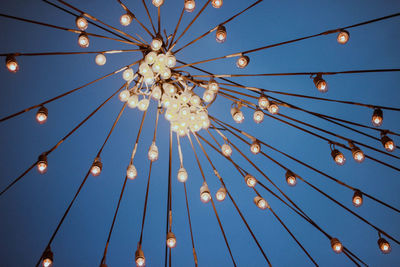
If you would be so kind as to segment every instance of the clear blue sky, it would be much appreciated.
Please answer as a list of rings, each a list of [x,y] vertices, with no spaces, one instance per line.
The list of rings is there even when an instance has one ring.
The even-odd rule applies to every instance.
[[[0,266],[34,266],[106,136],[122,104],[116,97],[49,156],[49,170],[44,176],[32,171],[0,199]],[[400,8],[400,2],[392,0],[307,1],[266,1],[227,25],[228,39],[224,44],[217,44],[213,34],[180,53],[178,59],[189,62],[216,57],[360,22],[398,12]],[[127,109],[102,154],[104,168],[100,177],[89,178],[52,245],[56,266],[98,266],[101,258],[142,113],[137,110]],[[336,43],[336,35],[320,37],[251,54],[251,64],[244,70],[237,70],[233,59],[199,65],[215,73],[316,72],[399,67],[400,17],[352,29],[349,43],[343,46]],[[46,125],[38,125],[34,119],[36,110],[1,123],[0,146],[1,190],[36,160],[38,155],[52,146],[123,83],[121,75],[116,75],[46,106],[50,116]],[[95,64],[93,55],[18,58],[21,69],[16,75],[1,67],[0,113],[2,117],[77,87],[135,61],[141,56],[137,52],[107,56],[107,64],[101,68]],[[340,167],[332,162],[328,143],[268,118],[259,126],[253,124],[250,110],[245,110],[246,122],[240,126],[261,139],[349,184],[400,208],[398,172],[368,160],[361,164],[355,163],[348,152],[346,166]],[[263,157],[250,155],[251,159],[326,231],[336,237],[368,264],[372,266],[395,266],[400,264],[399,246],[392,242],[392,253],[384,256],[378,249],[376,231],[301,182],[294,188],[289,188],[284,181],[284,171]],[[274,266],[309,266],[310,261],[272,215],[257,209],[252,202],[254,194],[228,162],[210,150],[214,163]],[[134,254],[139,237],[148,168],[147,150],[150,145],[155,115],[155,102],[149,110],[135,163],[139,174],[137,180],[128,182],[109,248],[107,266],[134,266]],[[196,248],[200,266],[232,266],[231,261],[210,204],[202,204],[198,198],[202,180],[188,142],[183,140],[185,165],[189,173],[188,190]],[[143,249],[149,266],[162,266],[164,262],[165,223],[168,165],[168,123],[161,118],[157,140],[161,158],[154,164],[143,243]],[[395,73],[327,76],[330,91],[322,97],[399,107],[400,95],[398,88],[400,76]],[[14,52],[79,51],[76,34],[0,18],[0,53]],[[400,215],[365,198],[363,207],[356,208],[351,205],[351,191],[265,148],[264,151],[395,237],[400,238]],[[349,266],[354,265],[343,255],[337,255],[331,250],[329,240],[262,189],[257,188],[321,266]],[[238,266],[266,266],[265,261],[230,201],[226,200],[216,205]],[[173,266],[193,266],[183,187],[174,178],[179,167],[177,150],[174,144],[173,175],[173,227],[178,243],[172,254]],[[75,18],[40,1],[16,0],[2,3],[0,12],[73,28]],[[236,78],[241,84],[321,97],[309,77]],[[281,97],[284,100],[308,109],[369,125],[372,109]],[[209,7],[180,42],[186,43],[249,5],[250,1],[226,0],[220,11]],[[71,0],[70,3],[120,29],[119,18],[123,11],[116,1]],[[381,148],[381,144],[298,112],[282,108],[283,113]],[[170,35],[176,25],[183,1],[167,0],[162,9],[162,25]],[[90,51],[114,49],[133,49],[129,45],[91,37]],[[210,109],[210,114],[230,123],[230,103],[220,98]],[[400,132],[400,121],[398,112],[384,112],[384,127]],[[212,194],[220,185],[202,154],[201,159]],[[139,19],[149,26],[148,19],[140,1],[125,1]],[[266,180],[234,153],[233,158],[267,185]],[[131,34],[137,33],[149,40],[136,22],[124,29]],[[366,152],[399,167],[399,162],[366,150]],[[187,25],[195,13],[184,15],[182,25]],[[156,10],[148,0],[151,15],[156,18]],[[87,31],[104,34],[90,25]],[[197,11],[203,5],[203,1],[197,1]],[[248,147],[239,145],[247,153]]]

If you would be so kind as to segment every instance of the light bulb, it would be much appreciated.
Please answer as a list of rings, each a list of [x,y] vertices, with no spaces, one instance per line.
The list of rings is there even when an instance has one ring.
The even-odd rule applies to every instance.
[[[216,33],[216,40],[218,43],[222,43],[226,41],[227,35],[226,28],[224,26],[220,25],[217,30]]]
[[[190,104],[196,106],[198,106],[201,102],[201,100],[199,96],[197,95],[192,95],[191,99],[190,100]]]
[[[250,147],[251,152],[256,155],[256,154],[260,153],[261,149],[261,145],[259,141],[255,140],[255,142],[254,140]]]
[[[244,68],[249,64],[250,60],[251,59],[247,56],[242,56],[244,55],[240,56],[237,60],[236,64],[238,68]]]
[[[168,95],[172,96],[177,92],[177,88],[173,85],[168,83],[163,83],[163,88],[164,90]]]
[[[258,105],[260,108],[264,110],[268,108],[270,103],[269,102],[268,98],[266,96],[262,95],[261,95],[258,100]]]
[[[51,259],[46,258],[46,259],[43,260],[43,262],[42,266],[45,267],[51,267],[52,266],[52,262]]]
[[[264,210],[270,207],[267,201],[261,197],[259,196],[255,196],[253,200],[257,207],[261,209],[262,210]]]
[[[313,81],[315,85],[315,86],[320,92],[325,93],[328,91],[328,87],[327,82],[323,79],[321,74],[317,74]]]
[[[354,206],[356,207],[360,207],[362,205],[363,201],[362,192],[358,190],[355,190],[352,200]]]
[[[249,174],[248,173],[245,177],[245,181],[248,187],[252,188],[256,186],[255,185],[257,184],[257,181],[255,177]]]
[[[154,142],[153,142],[149,149],[148,153],[148,157],[150,161],[155,162],[157,159],[158,161],[159,151],[158,153],[158,148]]]
[[[221,187],[216,193],[216,199],[221,202],[222,201],[226,198],[227,191],[226,190],[224,187]]]
[[[297,183],[297,179],[294,173],[289,170],[288,169],[285,175],[287,184],[290,186],[295,186]]]
[[[208,90],[213,91],[211,92],[217,93],[219,89],[219,84],[214,80],[210,80],[208,84]]]
[[[137,267],[144,267],[146,262],[145,259],[144,254],[140,246],[137,251],[135,253],[135,262]]]
[[[85,48],[89,47],[89,38],[86,33],[81,33],[78,38],[78,43],[81,48]]]
[[[202,125],[203,129],[208,129],[210,125],[210,121],[207,117],[207,119],[202,121]]]
[[[344,165],[344,164],[346,160],[345,156],[340,151],[336,149],[334,149],[333,151],[332,149],[331,155],[333,159],[336,163],[336,164],[340,165]]]
[[[148,53],[145,58],[145,62],[149,65],[151,65],[155,63],[157,57],[157,53],[153,51],[149,53]]]
[[[88,22],[85,17],[80,16],[78,17],[77,17],[75,22],[77,27],[78,27],[79,30],[84,31],[88,28]]]
[[[220,8],[223,4],[223,0],[212,0],[212,6],[215,8]]]
[[[96,55],[95,60],[96,64],[100,66],[102,66],[106,64],[106,57],[105,55],[100,53],[101,54]]]
[[[129,26],[131,23],[133,19],[133,16],[131,14],[127,13],[125,14],[123,14],[120,18],[120,22],[122,26]]]
[[[376,127],[378,127],[382,125],[383,119],[383,113],[381,109],[375,109],[373,113],[372,120],[372,124]]]
[[[387,254],[391,252],[391,248],[390,244],[387,240],[383,238],[379,238],[378,243],[379,249],[380,249],[382,253]]]
[[[342,44],[346,44],[349,40],[349,36],[350,36],[349,32],[345,30],[341,30],[338,35],[337,38],[338,43]]]
[[[364,161],[365,157],[365,156],[361,149],[355,146],[352,149],[352,153],[353,157],[356,162],[361,163]]]
[[[43,174],[47,172],[48,164],[47,160],[47,156],[45,154],[41,154],[38,159],[37,165],[37,169],[40,174]]]
[[[126,69],[123,73],[123,79],[128,82],[132,81],[134,76],[134,74],[133,69],[129,68],[130,69]]]
[[[191,99],[191,95],[189,93],[185,92],[184,92],[180,95],[179,99],[182,104],[186,104],[190,102]]]
[[[172,74],[170,69],[169,68],[165,68],[161,73],[161,78],[165,80],[171,78],[171,76]]]
[[[154,80],[154,75],[147,75],[145,76],[144,77],[144,81],[146,85],[150,86],[154,83],[155,79]]]
[[[253,118],[255,122],[255,123],[259,124],[259,123],[263,122],[264,118],[264,114],[263,111],[258,109],[257,111],[256,109],[253,115]]]
[[[384,135],[383,137],[382,135],[381,142],[383,146],[384,146],[385,150],[389,152],[393,152],[395,150],[396,146],[392,139],[391,140],[388,136]]]
[[[119,99],[121,102],[125,102],[128,101],[129,97],[130,97],[130,93],[129,91],[125,89],[126,90],[122,90],[119,95]]]
[[[223,156],[230,157],[232,154],[232,148],[228,145],[230,144],[223,144],[221,147],[222,153],[225,155]]]
[[[178,181],[183,183],[187,181],[188,177],[188,174],[185,168],[183,167],[181,167],[178,172],[177,177]]]
[[[340,241],[336,238],[332,238],[331,241],[331,246],[334,252],[339,254],[340,253],[342,252],[343,248],[343,247]]]
[[[279,106],[275,103],[271,102],[268,108],[268,110],[270,113],[270,114],[274,115],[279,113]]]
[[[48,111],[46,107],[42,106],[38,111],[36,115],[36,119],[39,124],[43,124],[47,121],[48,115]]]
[[[195,8],[196,5],[194,0],[185,0],[184,5],[186,11],[189,12],[193,12]]]
[[[133,108],[132,109],[137,107],[139,100],[138,101],[138,97],[137,95],[133,95],[129,97],[127,101],[128,103],[129,108]]]
[[[151,69],[147,63],[146,62],[142,62],[139,67],[139,73],[143,76],[148,75],[150,72],[150,75],[154,75],[152,74],[151,73]]]
[[[204,182],[200,189],[200,198],[203,203],[208,203],[211,199],[210,191],[209,190],[208,185]]]
[[[8,55],[6,58],[6,66],[9,71],[13,73],[15,73],[19,70],[19,66],[16,60],[15,56],[11,55]]]
[[[232,108],[231,109],[231,113],[232,117],[236,123],[242,123],[244,120],[244,116],[242,112],[239,108],[235,107],[234,107]]]
[[[152,0],[152,4],[156,7],[160,7],[164,2],[164,0]]]
[[[156,100],[160,100],[162,95],[162,92],[160,86],[156,85],[158,86],[153,87],[151,94],[152,98]]]
[[[101,161],[100,158],[96,158],[93,163],[91,167],[90,171],[93,177],[94,176],[99,176],[101,174],[102,168],[103,166]]]
[[[42,266],[45,267],[51,267],[53,263],[53,260],[54,256],[50,248],[47,248],[42,257]]]
[[[132,180],[136,178],[137,176],[137,171],[136,167],[132,164],[130,164],[127,169],[127,178],[128,178]]]
[[[167,246],[170,248],[175,248],[176,246],[176,239],[175,235],[171,232],[168,232],[167,237]]]
[[[156,38],[152,40],[151,45],[152,50],[155,51],[159,51],[161,48],[163,44],[163,42],[161,38],[157,37]]]
[[[146,111],[148,109],[149,105],[149,100],[145,98],[143,98],[143,99],[139,101],[138,106],[139,110],[144,111]]]
[[[169,108],[171,104],[171,98],[165,94],[163,94],[162,97],[162,101],[161,101],[163,106],[166,108]]]
[[[213,91],[209,90],[205,90],[203,96],[203,100],[207,103],[209,103],[214,100],[215,95],[214,95]]]
[[[175,67],[176,63],[176,57],[172,55],[169,55],[166,60],[166,66],[169,68],[171,68]]]

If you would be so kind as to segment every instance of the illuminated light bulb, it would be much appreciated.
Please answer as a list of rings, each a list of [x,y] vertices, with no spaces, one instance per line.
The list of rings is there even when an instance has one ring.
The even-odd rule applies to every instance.
[[[332,238],[331,241],[331,246],[334,252],[339,254],[340,253],[342,252],[343,248],[343,246],[341,242],[336,238]]]
[[[170,69],[169,68],[165,68],[161,73],[161,78],[165,80],[171,78],[171,76],[172,74]]]
[[[250,147],[250,149],[253,154],[257,154],[260,153],[261,149],[261,145],[259,141],[257,140],[253,141],[253,142]]]
[[[170,56],[167,56],[166,62],[166,66],[169,68],[172,68],[176,66],[176,57],[172,55],[168,55]]]
[[[373,113],[372,120],[372,124],[376,127],[378,127],[382,125],[383,119],[383,113],[381,109],[377,108],[376,108]]]
[[[317,74],[313,81],[315,85],[315,86],[320,92],[325,93],[328,91],[328,86],[326,81],[322,78],[322,74]]]
[[[155,7],[160,7],[164,2],[164,0],[153,0],[152,3]]]
[[[211,92],[217,93],[219,89],[219,84],[214,80],[210,80],[208,84],[208,90],[213,91]]]
[[[257,207],[261,209],[262,210],[266,210],[264,209],[270,208],[270,207],[267,201],[261,197],[259,196],[255,196],[253,200]]]
[[[167,237],[167,238],[166,242],[168,247],[171,248],[175,248],[177,243],[176,241],[176,237],[175,236],[172,232],[168,232]]]
[[[182,117],[187,117],[190,113],[190,109],[187,107],[182,107],[179,113]]]
[[[203,203],[208,203],[211,199],[210,191],[209,190],[208,186],[206,182],[204,182],[200,189],[200,198]]]
[[[145,259],[144,254],[140,246],[135,253],[135,262],[137,267],[144,267],[146,262]]]
[[[143,98],[143,99],[139,101],[138,106],[139,110],[144,111],[146,111],[148,109],[149,105],[149,100],[145,98]]]
[[[234,107],[232,108],[231,109],[231,113],[232,117],[236,123],[242,123],[244,120],[244,116],[242,112],[239,108],[235,107]]]
[[[95,176],[95,177],[100,175],[102,170],[103,165],[102,164],[101,160],[98,156],[94,161],[91,167],[90,172],[93,175],[91,176]]]
[[[200,125],[200,124],[196,122],[190,125],[190,129],[194,132],[196,132],[200,130],[202,128],[203,124]]]
[[[156,37],[156,38],[152,40],[151,45],[152,50],[155,51],[159,51],[161,48],[163,44],[163,42],[161,38],[160,37]]]
[[[160,100],[162,95],[162,92],[160,86],[156,85],[158,86],[156,86],[152,89],[152,93],[151,94],[152,98],[156,100]]]
[[[178,110],[179,104],[177,100],[172,98],[170,104],[169,108],[172,110],[178,111],[176,110]]]
[[[13,73],[15,73],[19,70],[19,66],[16,60],[15,56],[11,55],[8,55],[6,58],[6,66],[9,71]]]
[[[158,73],[160,72],[162,68],[162,64],[159,62],[155,62],[152,66],[152,70],[157,73]]]
[[[231,156],[233,151],[232,152],[232,148],[228,145],[230,144],[223,144],[221,147],[222,153],[225,155],[223,156],[229,157]]]
[[[218,26],[216,33],[216,40],[218,43],[222,43],[226,41],[227,37],[227,35],[226,28],[224,26],[220,25],[221,26]]]
[[[136,167],[132,164],[130,164],[127,169],[127,174],[126,174],[128,179],[134,180],[137,176],[137,171]]]
[[[81,48],[85,48],[89,47],[89,42],[90,44],[89,38],[86,33],[81,33],[78,38],[78,43]]]
[[[42,106],[38,111],[36,115],[36,119],[39,124],[43,124],[47,121],[48,115],[48,111],[46,107]]]
[[[190,100],[190,104],[191,104],[195,106],[199,105],[201,102],[201,100],[199,96],[197,95],[193,95]]]
[[[257,181],[255,177],[249,174],[248,173],[245,177],[245,181],[248,187],[252,188],[256,186],[255,185],[257,184]]]
[[[137,95],[133,95],[129,97],[127,101],[128,103],[129,108],[136,108],[139,102],[138,97]]]
[[[163,86],[164,91],[169,95],[171,95],[171,96],[175,94],[177,92],[177,88],[173,85],[168,83],[164,83]]]
[[[151,65],[155,63],[157,57],[157,53],[152,51],[153,52],[148,53],[145,58],[145,62],[149,65]]]
[[[344,30],[341,30],[338,35],[337,38],[338,43],[341,44],[346,44],[349,40],[350,35],[348,31]]]
[[[268,108],[268,110],[270,113],[270,114],[274,115],[279,113],[279,106],[275,103],[271,102]]]
[[[212,6],[215,8],[220,8],[223,4],[223,0],[213,0],[212,2]]]
[[[134,74],[133,69],[129,68],[130,69],[126,69],[123,73],[123,78],[124,80],[129,82],[133,80]]]
[[[196,5],[194,0],[185,0],[184,5],[186,11],[189,12],[193,12],[195,8]]]
[[[179,135],[180,136],[186,136],[188,132],[188,130],[185,126],[185,128],[180,127],[177,132]]]
[[[226,190],[224,187],[221,187],[216,193],[216,199],[221,202],[226,198],[227,191]]]
[[[180,100],[182,104],[186,104],[190,102],[191,98],[191,95],[189,93],[185,92],[184,92],[180,95],[179,100]]]
[[[264,118],[264,113],[263,111],[258,109],[257,111],[256,109],[253,115],[253,118],[255,122],[255,123],[259,124],[259,123],[263,122]]]
[[[77,17],[75,22],[77,27],[79,30],[84,31],[88,28],[88,22],[85,17],[80,16],[78,17]]]
[[[100,53],[101,54],[96,55],[95,60],[96,64],[100,66],[102,66],[106,64],[106,57],[105,55]]]
[[[171,121],[171,127],[174,132],[178,132],[179,130],[179,123],[176,121]]]
[[[188,177],[188,174],[185,168],[183,167],[181,167],[178,172],[177,175],[177,177],[178,181],[183,183],[187,181]]]
[[[151,68],[149,66],[146,62],[144,62],[140,64],[139,68],[139,72],[142,76],[146,76],[144,75],[151,73],[149,74],[153,75],[151,72]]]
[[[54,257],[54,256],[50,248],[47,248],[42,257],[42,266],[45,267],[51,267],[53,263]]]
[[[210,125],[210,120],[207,118],[206,120],[202,121],[202,125],[203,129],[208,129]]]
[[[356,207],[360,207],[363,203],[363,201],[362,192],[358,190],[355,190],[352,200],[354,206]]]
[[[148,75],[144,76],[144,81],[146,85],[151,86],[154,82],[155,80],[154,75]]]
[[[214,100],[215,95],[213,91],[209,90],[206,90],[205,92],[204,90],[203,99],[206,103],[209,103]]]
[[[130,93],[129,91],[125,89],[126,90],[122,90],[119,95],[119,99],[121,102],[125,102],[128,101],[129,97],[130,97]]]
[[[290,186],[295,186],[297,183],[297,179],[294,173],[289,170],[288,169],[285,175],[287,184]]]
[[[47,172],[48,164],[47,160],[47,156],[45,154],[41,154],[38,159],[37,165],[37,169],[40,174],[43,174]]]
[[[267,110],[270,104],[269,101],[267,97],[263,95],[261,95],[258,100],[258,105],[261,109],[265,110],[266,108]]]
[[[148,157],[150,161],[155,162],[157,159],[158,161],[159,151],[158,153],[158,148],[154,142],[153,142],[149,149],[148,153]]]
[[[387,254],[391,252],[391,248],[390,244],[387,240],[383,238],[379,238],[378,243],[379,249],[380,249],[382,253]]]
[[[123,14],[120,18],[120,22],[122,26],[129,26],[131,23],[133,19],[133,16],[129,13],[125,13],[127,14]]]
[[[170,121],[175,119],[176,117],[176,113],[173,111],[169,109],[165,112],[165,115],[164,115],[167,120]]]
[[[251,59],[247,56],[242,56],[244,55],[240,56],[237,60],[236,64],[238,68],[244,68],[249,64],[250,60]]]
[[[169,108],[171,105],[171,98],[164,94],[162,97],[162,104],[165,108]]]
[[[355,146],[354,146],[351,151],[352,151],[353,158],[356,162],[361,163],[364,161],[365,157],[365,156],[361,149]]]
[[[382,143],[386,151],[391,152],[393,152],[395,150],[396,146],[392,139],[391,140],[388,136],[384,135],[381,139],[381,143]]]
[[[340,165],[344,165],[344,164],[346,160],[345,156],[340,151],[336,149],[334,149],[333,151],[332,149],[331,155],[333,159],[336,163],[336,164]]]
[[[165,54],[160,54],[157,56],[156,63],[157,61],[163,65],[166,65],[167,57]]]

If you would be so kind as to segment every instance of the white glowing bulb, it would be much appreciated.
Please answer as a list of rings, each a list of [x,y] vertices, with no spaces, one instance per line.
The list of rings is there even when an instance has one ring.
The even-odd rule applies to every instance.
[[[144,111],[146,111],[148,109],[149,105],[149,100],[145,98],[143,98],[143,99],[139,101],[138,106],[139,110]]]
[[[143,62],[144,63],[140,64],[139,69],[139,73],[143,76],[144,76],[150,73],[150,75],[154,75],[151,73],[151,69],[147,63]]]
[[[148,153],[148,157],[150,161],[154,162],[154,161],[158,160],[158,154],[159,156],[158,149],[158,148],[155,143],[152,143],[152,144],[149,149]]]
[[[216,193],[216,198],[218,201],[222,201],[226,198],[226,194],[227,192],[225,188],[223,187],[221,187]]]
[[[129,82],[133,80],[134,74],[133,69],[129,68],[130,69],[126,69],[123,73],[123,78],[124,80]]]
[[[164,0],[152,0],[152,4],[156,7],[160,7],[164,2]]]
[[[161,78],[164,79],[168,79],[170,78],[172,74],[170,69],[169,68],[165,68],[161,73]]]
[[[159,73],[162,69],[163,68],[161,63],[157,61],[152,65],[152,70],[157,73]]]
[[[264,115],[263,111],[259,110],[256,110],[253,115],[253,118],[256,123],[261,123],[264,119]]]
[[[212,80],[208,83],[208,89],[215,93],[217,93],[219,89],[219,85],[216,81]]]
[[[203,100],[207,103],[209,103],[214,100],[215,95],[213,91],[209,90],[206,90],[203,95]]]
[[[157,38],[153,39],[151,43],[151,47],[153,51],[157,51],[160,50],[163,44],[162,40],[160,38]]]
[[[184,6],[186,11],[189,12],[193,12],[195,8],[195,1],[193,0],[185,0]]]
[[[97,56],[96,54],[95,61],[97,65],[102,66],[106,64],[106,58],[104,54],[98,54]]]
[[[120,17],[120,22],[122,26],[129,26],[131,23],[133,19],[132,15],[128,13],[124,14]]]
[[[81,31],[85,31],[88,27],[88,21],[83,17],[81,16],[76,19],[76,25]]]
[[[220,8],[222,6],[223,2],[223,0],[213,0],[212,2],[212,6],[215,8]]]
[[[223,144],[221,148],[222,152],[225,155],[223,156],[230,157],[232,154],[232,148],[227,144]]]
[[[137,171],[136,167],[132,164],[130,164],[127,169],[127,177],[132,180],[136,178],[137,176]]]
[[[175,67],[176,63],[176,57],[172,55],[171,55],[167,57],[166,64],[167,67],[171,68]]]
[[[185,168],[183,167],[181,167],[178,172],[177,177],[178,181],[183,183],[187,181],[188,175],[188,174]]]
[[[157,54],[156,53],[152,51],[153,52],[148,53],[145,58],[145,62],[149,65],[151,65],[155,63],[157,56]]]
[[[164,91],[169,95],[171,95],[171,96],[175,94],[177,92],[177,88],[173,85],[168,83],[164,83],[163,86]]]
[[[154,80],[154,75],[147,75],[145,76],[144,77],[144,81],[146,85],[151,85],[153,84],[155,79]]]
[[[155,86],[152,90],[151,96],[156,100],[160,100],[161,98],[162,92],[160,86]]]
[[[129,91],[125,89],[126,90],[121,91],[119,95],[119,97],[120,101],[124,102],[128,101],[129,97],[130,97],[130,93]]]
[[[199,96],[197,95],[192,95],[191,99],[190,100],[190,104],[195,105],[193,106],[198,106],[201,102],[201,100]]]
[[[127,101],[128,101],[128,106],[131,108],[136,108],[138,104],[139,100],[138,101],[138,97],[137,95],[133,95],[129,97]]]
[[[257,181],[255,177],[249,174],[248,173],[245,177],[245,179],[247,186],[252,188],[256,186],[255,185],[257,184]]]
[[[258,104],[260,108],[265,110],[266,109],[268,108],[270,103],[269,102],[268,98],[266,96],[262,95],[263,96],[260,96],[258,100]]]

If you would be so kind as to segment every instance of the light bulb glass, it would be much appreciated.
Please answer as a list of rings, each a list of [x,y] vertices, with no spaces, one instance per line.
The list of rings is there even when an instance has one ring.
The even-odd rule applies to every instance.
[[[98,54],[97,56],[96,54],[95,60],[96,64],[100,66],[102,66],[106,64],[106,56],[103,54]]]
[[[162,95],[162,92],[160,86],[156,85],[158,86],[156,86],[152,89],[152,93],[151,94],[152,98],[156,100],[160,100]]]
[[[222,154],[223,152],[224,156],[229,157],[232,155],[232,147],[231,149],[230,145],[226,144],[224,144],[221,146]]]
[[[85,34],[83,33],[79,35],[78,39],[78,43],[81,48],[85,48],[89,47],[90,41],[89,42],[89,37]]]
[[[51,267],[52,265],[52,260],[47,258],[48,259],[44,259],[42,265],[44,267]]]
[[[257,181],[255,177],[249,174],[248,173],[245,177],[245,179],[247,186],[252,188],[256,186],[255,185],[257,184]]]
[[[253,115],[253,120],[257,123],[262,123],[264,119],[264,114],[262,110],[256,110]]]
[[[188,174],[185,168],[183,167],[181,167],[178,172],[177,177],[178,181],[183,183],[187,181],[188,177]]]
[[[130,97],[130,93],[129,91],[125,89],[126,90],[122,90],[119,95],[119,99],[121,102],[125,102],[128,101],[129,97]]]
[[[132,164],[130,164],[127,169],[127,178],[132,180],[136,178],[137,176],[137,171],[136,167]]]
[[[176,63],[176,57],[172,55],[168,56],[166,61],[166,65],[168,68],[172,68],[175,67]]]
[[[159,51],[161,48],[163,44],[163,42],[160,38],[157,38],[153,39],[151,43],[151,47],[153,51]]]
[[[137,95],[134,95],[130,96],[127,100],[129,108],[136,108],[139,102],[138,97]]]
[[[213,91],[209,90],[206,90],[203,95],[203,98],[204,102],[209,103],[214,100],[215,94],[214,95]]]
[[[261,149],[261,146],[259,142],[257,141],[255,141],[251,144],[250,149],[253,154],[257,154],[260,153]]]
[[[129,26],[131,23],[133,19],[132,15],[128,13],[124,14],[120,17],[120,22],[122,26]]]
[[[260,108],[265,110],[266,109],[269,107],[269,101],[267,97],[262,95],[263,96],[260,96],[258,100],[258,104]]]
[[[279,113],[279,106],[275,103],[271,103],[268,108],[268,110],[270,113],[270,114],[274,115]]]
[[[123,73],[122,76],[123,74],[123,79],[128,82],[132,81],[134,76],[134,74],[133,69],[129,68],[130,69],[126,69]]]
[[[145,98],[143,98],[143,99],[139,101],[138,106],[139,110],[144,111],[146,111],[148,109],[149,105],[149,100]]]
[[[338,43],[342,44],[346,44],[349,40],[349,33],[347,31],[341,30],[343,31],[340,31],[337,37],[337,39]]]
[[[157,53],[153,51],[149,53],[148,53],[145,58],[145,62],[149,65],[151,65],[155,63],[157,57]]]
[[[189,12],[193,12],[195,8],[196,5],[194,0],[185,0],[184,5],[186,11]]]
[[[236,65],[238,65],[236,66],[240,68],[244,68],[248,65],[249,61],[249,58],[246,56],[240,56],[237,60]]]
[[[81,16],[76,19],[76,26],[77,26],[79,30],[84,31],[88,28],[88,21],[83,17]]]
[[[160,7],[164,2],[164,0],[152,0],[152,4],[156,7]]]
[[[212,6],[215,8],[220,8],[223,4],[223,0],[212,0]]]
[[[216,193],[216,199],[221,202],[222,201],[226,198],[226,193],[227,195],[226,189],[223,187],[221,187]]]
[[[148,153],[148,157],[150,161],[155,162],[157,159],[158,161],[159,151],[158,153],[158,148],[154,142],[150,147]]]

